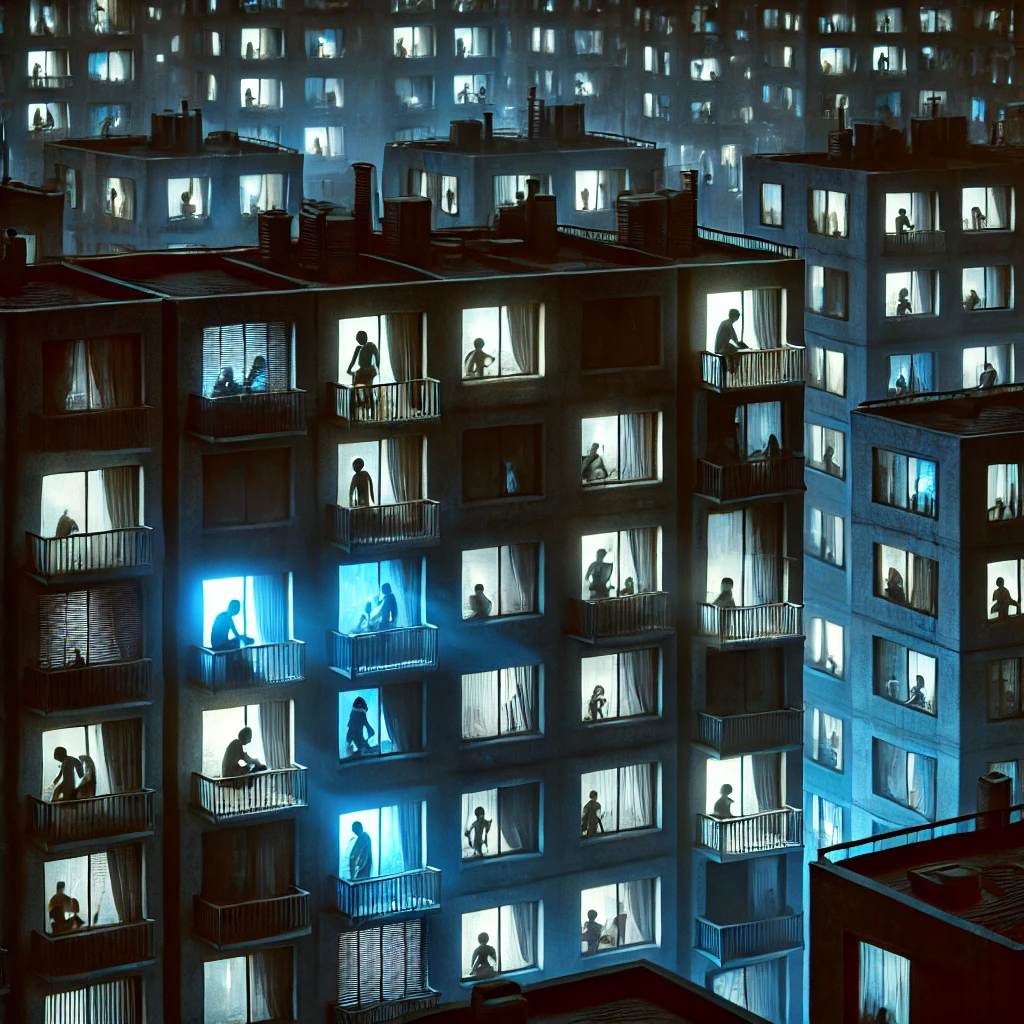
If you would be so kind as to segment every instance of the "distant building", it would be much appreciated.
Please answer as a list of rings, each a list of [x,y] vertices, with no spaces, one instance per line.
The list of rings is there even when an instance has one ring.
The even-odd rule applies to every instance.
[[[0,249],[3,244],[3,233],[13,227],[26,241],[27,263],[32,263],[59,258],[63,253],[63,227],[64,213],[67,196],[59,191],[26,184],[18,181],[6,181],[0,185]]]

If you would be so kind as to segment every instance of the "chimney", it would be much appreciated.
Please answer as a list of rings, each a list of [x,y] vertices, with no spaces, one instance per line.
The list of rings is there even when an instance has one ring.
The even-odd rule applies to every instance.
[[[420,196],[386,197],[384,203],[383,245],[386,255],[404,263],[421,266],[429,262],[431,253],[431,231],[432,203],[429,198]]]
[[[27,241],[25,237],[18,235],[16,228],[8,228],[5,233],[2,266],[2,273],[0,273],[0,282],[6,285],[10,285],[14,290],[19,290],[27,267]]]
[[[992,771],[979,778],[977,786],[977,800],[978,816],[976,820],[977,829],[1000,827],[1009,823],[1009,809],[1011,805],[1012,789],[1012,780],[1001,772]]]
[[[480,121],[472,119],[454,120],[450,122],[450,144],[454,147],[465,151],[476,152],[480,151],[483,127]]]
[[[526,202],[532,202],[539,192],[539,188],[541,183],[539,178],[531,177],[526,180],[527,190]]]
[[[845,105],[840,105],[838,109],[838,126],[840,131],[844,131],[847,127],[846,118],[846,109]]]
[[[553,259],[557,250],[557,213],[556,196],[536,194],[526,203],[527,242],[532,255],[541,259]]]
[[[489,148],[493,135],[493,111],[485,111],[483,114],[483,135],[485,148]]]
[[[259,256],[262,262],[275,269],[286,267],[290,260],[291,250],[291,229],[293,216],[282,210],[273,209],[266,211],[260,211],[258,215],[258,236]]]
[[[358,162],[352,165],[355,178],[354,201],[354,211],[356,238],[356,248],[358,252],[369,252],[373,225],[373,176],[375,168],[372,163]]]

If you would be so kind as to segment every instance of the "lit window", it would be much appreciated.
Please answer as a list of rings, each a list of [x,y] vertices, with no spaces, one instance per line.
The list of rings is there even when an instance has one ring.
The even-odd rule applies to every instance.
[[[454,38],[455,54],[457,58],[487,57],[492,56],[494,51],[493,30],[489,28],[475,27],[457,27],[454,31]]]
[[[425,921],[417,918],[378,927],[365,927],[338,935],[337,1004],[345,1010],[366,1009],[373,1014],[382,1013],[392,1014],[386,1005],[398,1003],[399,1012],[404,1008],[401,1000],[421,998],[428,992],[427,977]],[[392,0],[395,7],[406,0]]]
[[[652,648],[581,658],[581,678],[582,722],[593,723],[658,714],[659,654],[657,648]]]
[[[937,519],[936,494],[936,466],[934,462],[876,447],[873,451],[874,462],[873,485],[873,501]]]
[[[174,221],[188,221],[208,218],[210,207],[210,178],[202,178],[176,178],[168,179],[167,188],[168,219]]]
[[[783,600],[782,545],[782,525],[781,504],[763,504],[749,509],[708,514],[707,532],[706,603],[716,610],[779,603]]]
[[[135,184],[133,180],[124,178],[107,178],[104,183],[103,202],[104,213],[117,219],[134,220]]]
[[[1022,660],[1017,658],[988,661],[987,666],[989,701],[988,718],[992,720],[1024,716],[1024,686],[1022,686]]]
[[[489,379],[500,377],[542,375],[541,359],[543,347],[543,308],[537,303],[520,303],[507,306],[464,309],[462,313],[463,335],[463,380]]]
[[[201,394],[213,398],[231,395],[241,395],[257,391],[283,391],[293,389],[293,328],[287,322],[270,322],[206,327],[203,331],[203,356]]]
[[[581,537],[581,599],[588,601],[658,592],[660,579],[660,530],[656,527],[640,527],[625,531],[611,531]]]
[[[851,52],[850,48],[822,47],[819,51],[819,61],[821,69],[823,75],[845,74],[854,70],[854,63],[851,57]]]
[[[129,1020],[133,1014],[141,1013],[144,1005],[143,981],[141,976],[137,975],[123,979],[104,982],[45,996],[44,1017],[46,1021],[63,1021],[74,1019],[93,1024],[103,1020],[100,1014],[84,1016],[85,1007],[117,1007]],[[221,1019],[245,1021],[244,1017],[207,1018],[203,1024],[219,1024]],[[76,1008],[70,1011],[75,1017],[69,1015],[69,1007]]]
[[[808,524],[805,540],[805,553],[826,563],[840,568],[844,568],[844,531],[845,523],[843,518],[808,506]]]
[[[936,697],[937,662],[935,658],[895,642],[874,636],[874,692],[885,699],[934,716],[937,712]]]
[[[539,732],[539,665],[525,665],[462,675],[462,739],[467,740],[491,739]]]
[[[1024,503],[1021,499],[1020,483],[1023,476],[1021,464],[989,464],[988,469],[987,500],[988,521],[999,521],[1017,518],[1024,515]]]
[[[979,387],[986,388],[1011,382],[1014,376],[1013,344],[965,348],[963,352],[962,363],[963,369],[962,380],[964,389]]]
[[[603,51],[603,30],[576,30],[574,34],[575,52],[579,55],[601,55]]]
[[[539,783],[494,788],[462,794],[462,861],[468,861],[535,852],[539,849],[538,836],[540,793]]]
[[[484,104],[493,102],[492,76],[487,74],[474,74],[472,75],[454,75],[453,80],[454,103],[459,104]]]
[[[872,69],[880,75],[902,75],[906,73],[906,51],[905,47],[889,46],[874,46],[872,53]]]
[[[344,104],[344,84],[342,79],[335,77],[331,78],[305,78],[305,97],[307,102],[315,107],[342,108]]]
[[[429,26],[417,26],[415,27],[398,27],[393,29],[392,36],[393,55],[398,58],[408,58],[431,57],[435,55],[435,37],[433,28]]]
[[[706,301],[706,351],[727,354],[730,345],[740,344],[740,349],[779,349],[786,334],[786,318],[787,306],[785,289],[769,287],[732,292],[708,293]]]
[[[424,865],[423,839],[426,807],[421,801],[398,805],[375,807],[343,813],[339,817],[339,878],[352,881],[421,870]]]
[[[240,35],[240,56],[245,60],[257,60],[279,58],[284,56],[284,41],[283,30],[276,28],[242,28]]]
[[[971,187],[962,189],[962,223],[964,231],[993,230],[1008,230],[1012,228],[1013,202],[1013,189],[1006,186],[994,187]]]
[[[470,912],[462,914],[461,969],[463,979],[487,978],[536,966],[538,961],[538,927],[539,903],[520,903]]]
[[[889,372],[888,395],[892,397],[899,397],[909,394],[927,392],[933,390],[934,372],[934,354],[927,352],[903,355],[893,355],[889,357]]]
[[[422,559],[397,560],[339,565],[339,633],[345,636],[369,633],[386,633],[392,629],[406,630],[423,624],[423,588],[424,584]]]
[[[528,187],[527,183],[530,178],[536,179],[539,183],[538,194],[550,194],[550,180],[547,174],[502,174],[493,177],[495,207],[511,205],[515,204],[519,195],[525,198],[528,193]],[[419,187],[411,189],[411,194],[423,194],[424,183],[421,178]]]
[[[418,682],[398,684],[392,684],[382,688],[339,692],[339,758],[344,759],[409,753],[423,749],[423,686]]]
[[[600,211],[615,209],[617,199],[628,187],[626,170],[582,171],[577,170],[575,174],[575,191],[576,199],[575,208],[577,212]]]
[[[769,227],[776,228],[782,228],[782,186],[764,182],[761,186],[761,223]]]
[[[287,177],[282,174],[249,174],[239,176],[240,211],[243,217],[256,217],[259,212],[274,209],[284,209],[286,205],[287,189]]]
[[[807,427],[808,446],[808,466],[832,476],[845,480],[845,434],[841,429],[828,427],[808,422]]]
[[[44,861],[43,869],[45,895],[40,892],[39,918],[47,921],[47,934],[58,933],[58,922],[65,923],[69,931],[87,932],[91,929],[130,923],[141,918],[141,907],[136,908],[135,901],[123,898],[121,893],[140,893],[144,884],[142,848],[140,844],[119,847],[117,851],[117,890],[115,894],[113,873],[108,870],[108,857],[113,858],[113,854],[103,853]],[[60,893],[66,899],[65,910],[57,915],[46,913],[46,905],[60,899]]]
[[[339,158],[345,156],[344,139],[344,128],[340,127],[318,126],[320,127],[305,127],[304,150],[307,156],[321,156],[327,158]]]
[[[807,664],[837,678],[843,678],[845,661],[844,648],[844,628],[821,617],[811,617],[809,625],[808,643],[806,651]]]
[[[240,105],[244,108],[278,109],[283,106],[283,92],[280,79],[273,79],[243,78],[240,82]]]
[[[987,617],[990,622],[1005,622],[1009,617],[1021,615],[1020,599],[1021,591],[1021,562],[1018,558],[994,562],[987,564],[987,581],[990,600],[987,604]]]
[[[811,233],[843,238],[849,237],[848,216],[849,194],[841,192],[836,192],[820,189],[812,189],[809,196],[808,211],[808,229]]]
[[[947,102],[947,94],[945,90],[929,90],[919,90],[919,116],[924,117],[942,116]]]
[[[845,354],[816,345],[807,345],[808,367],[808,383],[810,387],[841,396],[845,394]]]
[[[817,849],[821,849],[841,844],[843,840],[843,807],[828,800],[816,794],[809,794],[811,798],[811,827]]]
[[[747,817],[785,806],[785,780],[782,754],[773,753],[720,759],[709,759],[706,763],[706,816],[722,819]],[[755,782],[755,756],[763,762],[758,767],[758,777]]]
[[[581,955],[587,956],[618,948],[656,942],[656,927],[658,916],[659,878],[645,878],[628,882],[607,884],[580,891],[581,942]]]
[[[805,705],[806,741],[806,754],[809,759],[823,766],[839,772],[844,771],[843,744],[843,719],[833,716],[809,705]]]
[[[938,561],[884,544],[875,544],[875,595],[897,605],[909,608],[933,617],[938,615]]]
[[[655,763],[641,763],[626,766],[582,773],[580,780],[580,796],[582,809],[581,832],[585,839],[622,832],[657,828],[658,812],[659,765]]]
[[[918,753],[908,751],[875,737],[873,741],[873,790],[875,794],[923,815],[927,820],[934,820],[936,796],[935,787],[937,762],[935,758]],[[906,1015],[908,1007],[904,1001],[904,1020],[908,1019]],[[895,1000],[888,1005],[898,1005]]]
[[[885,274],[885,291],[886,299],[885,314],[887,318],[896,318],[912,316],[931,315],[937,313],[938,272],[933,270],[913,270]]]
[[[605,484],[658,479],[659,437],[658,433],[659,413],[631,413],[614,416],[588,418],[581,420],[582,462],[582,482],[585,487]]]
[[[962,272],[962,284],[963,308],[968,311],[1011,308],[1013,304],[1012,285],[1012,268],[1008,265],[964,268]]]
[[[482,619],[532,614],[538,611],[540,550],[537,543],[523,543],[512,545],[464,551],[462,555],[462,619]]]

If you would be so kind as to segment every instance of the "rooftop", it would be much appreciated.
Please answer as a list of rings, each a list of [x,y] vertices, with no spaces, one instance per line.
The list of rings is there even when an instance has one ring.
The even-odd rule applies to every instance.
[[[298,154],[297,150],[269,141],[243,137],[231,132],[215,132],[209,134],[201,145],[193,153],[183,149],[166,148],[147,135],[112,135],[105,137],[87,137],[55,140],[46,144],[56,147],[75,149],[138,160],[158,160],[192,158],[237,157],[250,155],[287,154]]]
[[[1024,385],[1007,385],[985,389],[975,389],[915,395],[863,403],[854,411],[859,414],[875,416],[910,424],[934,431],[966,437],[1010,433],[1024,431]]]
[[[496,129],[492,137],[482,147],[480,138],[446,137],[387,143],[387,149],[416,149],[457,152],[474,156],[489,157],[508,154],[556,152],[580,150],[631,149],[644,149],[663,154],[665,149],[659,149],[656,143],[652,141],[609,133],[590,131],[571,138],[547,136],[530,137],[514,129]]]
[[[16,287],[8,278],[0,283],[0,310],[24,310],[86,305],[109,302],[139,300],[139,292],[114,282],[103,280],[60,264],[40,264],[27,267]]]

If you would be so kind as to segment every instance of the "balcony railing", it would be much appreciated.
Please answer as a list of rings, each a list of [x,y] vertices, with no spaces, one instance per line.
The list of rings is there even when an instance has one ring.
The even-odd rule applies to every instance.
[[[418,1014],[439,1006],[440,992],[428,991],[409,995],[403,998],[379,1002],[360,1007],[354,1006],[335,1006],[335,1024],[386,1024],[412,1014]]]
[[[439,502],[424,499],[387,505],[351,507],[336,505],[327,505],[327,540],[347,551],[357,547],[385,544],[439,544]]]
[[[697,488],[699,493],[719,501],[730,501],[790,491],[803,491],[804,459],[799,456],[780,456],[772,458],[755,459],[722,466],[702,459],[698,459],[698,473]]]
[[[26,76],[26,88],[30,89],[39,88],[69,88],[72,84],[73,80],[72,76],[68,74],[62,75],[32,75]]]
[[[703,635],[715,637],[720,641],[738,641],[800,635],[802,605],[785,602],[781,603],[725,608],[706,603],[700,604],[700,630]]]
[[[702,712],[699,716],[699,742],[712,748],[722,757],[762,751],[801,747],[803,740],[803,713],[801,709],[785,708],[762,712],[719,717]]]
[[[45,415],[40,418],[40,448],[50,451],[108,451],[145,449],[150,447],[150,407],[140,407],[105,409],[56,415]]]
[[[440,418],[439,381],[427,378],[409,381],[356,387],[332,383],[328,385],[329,391],[334,391],[334,410],[337,418],[350,424],[399,422],[423,419]]]
[[[384,876],[354,880],[334,878],[337,886],[337,909],[352,921],[361,923],[367,919],[388,917],[392,915],[438,909],[441,904],[441,871],[430,866],[419,870]]]
[[[779,954],[802,948],[803,938],[803,914],[791,914],[759,920],[726,925],[719,925],[698,916],[696,920],[697,924],[696,948],[722,966],[732,962]]]
[[[332,632],[331,665],[352,679],[378,672],[408,668],[437,668],[437,627],[426,624],[368,633],[348,634]]]
[[[63,801],[49,802],[28,796],[29,832],[47,848],[61,845],[115,837],[152,833],[154,829],[154,790],[145,789],[139,791]]]
[[[191,647],[191,676],[196,684],[211,691],[298,682],[305,678],[305,643],[296,639],[282,642],[245,646],[231,651],[214,651],[207,648]]]
[[[29,557],[29,571],[35,575],[50,577],[78,574],[150,568],[152,564],[152,528],[143,526],[93,533],[80,533],[61,538],[45,538],[26,532]]]
[[[803,842],[802,810],[787,806],[741,817],[722,819],[698,813],[699,844],[725,857],[738,857],[783,849],[801,847]]]
[[[805,379],[805,351],[804,347],[789,346],[781,348],[756,350],[741,350],[731,357],[711,352],[700,352],[703,384],[721,390],[789,384],[802,384]]]
[[[307,769],[299,764],[282,769],[270,769],[239,777],[225,778],[214,778],[198,773],[192,773],[192,806],[215,822],[243,816],[270,813],[281,810],[307,806]]]
[[[150,702],[151,659],[142,659],[134,661],[103,663],[49,670],[30,667],[26,669],[23,684],[23,696],[26,706],[43,714],[51,714],[122,705],[144,704]]]
[[[194,897],[194,930],[196,935],[220,949],[243,945],[269,939],[280,939],[306,934],[310,932],[310,906],[309,893],[293,887],[291,892],[285,895],[242,902],[235,904],[219,904],[211,902],[198,895]]]
[[[156,930],[154,921],[144,920],[107,927],[87,928],[60,935],[33,932],[31,936],[31,969],[37,974],[48,979],[60,979],[89,975],[119,967],[142,964],[156,960]]]
[[[571,604],[570,634],[592,642],[603,639],[626,638],[664,631],[672,628],[669,619],[667,592],[658,591],[627,596],[590,600],[574,599]]]
[[[188,407],[188,430],[203,438],[216,441],[247,437],[256,437],[286,434],[301,434],[306,432],[305,392],[300,390],[263,391],[212,398],[190,395]]]
[[[885,238],[884,251],[886,255],[901,255],[907,253],[940,253],[945,252],[945,232],[941,230],[916,230],[896,233],[886,233]]]

